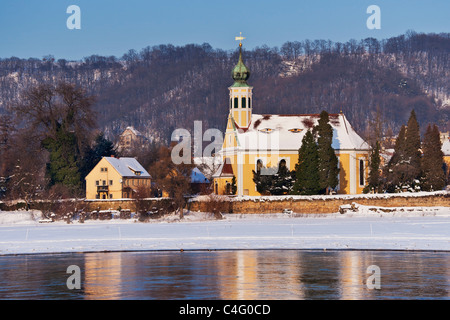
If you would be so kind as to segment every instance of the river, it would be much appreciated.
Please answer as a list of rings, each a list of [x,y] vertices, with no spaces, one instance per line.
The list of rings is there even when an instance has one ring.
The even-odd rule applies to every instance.
[[[292,300],[297,299],[450,299],[450,252],[372,251],[243,250],[227,251],[102,252],[94,253],[46,254],[0,256],[0,299],[174,299]],[[71,284],[79,284],[80,288],[69,289],[68,278]],[[67,272],[69,266],[77,266],[79,271]]]

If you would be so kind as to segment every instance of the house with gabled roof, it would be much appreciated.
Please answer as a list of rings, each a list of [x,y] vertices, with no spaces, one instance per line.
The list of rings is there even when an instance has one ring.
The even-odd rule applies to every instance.
[[[86,182],[86,199],[111,199],[132,198],[134,193],[140,188],[147,189],[150,193],[151,187],[151,176],[135,158],[127,157],[115,158],[117,157],[103,157],[85,178]]]
[[[128,126],[122,133],[119,137],[119,140],[116,146],[117,150],[123,154],[132,151],[136,149],[142,149],[148,146],[149,142],[147,138],[140,132],[132,126]]]
[[[278,168],[281,164],[287,166],[289,170],[294,170],[298,159],[298,151],[301,146],[303,137],[307,131],[317,125],[320,115],[316,114],[280,115],[272,114],[253,114],[253,88],[247,82],[250,72],[243,62],[242,53],[242,42],[239,46],[239,61],[232,71],[233,84],[229,88],[229,110],[226,129],[222,148],[218,154],[223,163],[213,175],[214,181],[214,190],[216,194],[225,194],[235,176],[238,196],[249,195],[259,195],[253,180],[253,170],[256,171],[260,168]],[[333,131],[332,145],[338,158],[338,164],[340,171],[338,178],[339,182],[335,192],[343,194],[355,194],[362,193],[368,177],[368,162],[370,147],[354,130],[344,114],[340,112],[339,114],[329,114],[329,121]]]

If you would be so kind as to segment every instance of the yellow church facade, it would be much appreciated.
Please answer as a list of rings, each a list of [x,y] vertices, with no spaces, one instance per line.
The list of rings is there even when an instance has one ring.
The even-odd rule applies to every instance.
[[[231,73],[235,82],[229,89],[229,111],[226,130],[223,145],[219,155],[222,159],[222,164],[213,176],[214,180],[214,193],[219,194],[229,194],[233,177],[235,178],[238,196],[259,196],[253,178],[253,170],[257,171],[258,165],[267,168],[277,168],[282,160],[290,170],[294,170],[298,159],[298,153],[304,134],[318,124],[319,114],[278,115],[253,113],[253,88],[246,83],[251,73],[242,61],[241,43],[238,63]],[[332,145],[338,158],[339,174],[339,183],[335,191],[340,194],[361,194],[367,182],[368,170],[369,146],[354,130],[343,113],[329,114],[330,124],[333,129],[333,140]]]

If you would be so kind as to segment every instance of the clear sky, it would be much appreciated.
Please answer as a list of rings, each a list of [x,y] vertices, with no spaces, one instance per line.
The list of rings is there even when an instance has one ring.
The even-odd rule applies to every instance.
[[[249,49],[264,45],[280,47],[284,42],[321,39],[345,42],[352,38],[357,40],[369,37],[381,39],[402,34],[409,30],[430,33],[450,32],[450,0],[442,0],[258,0],[125,0],[0,0],[0,58],[15,56],[22,58],[40,58],[51,53],[57,59],[77,60],[93,54],[121,56],[130,49],[140,50],[148,45],[171,44],[176,45],[209,43],[212,47],[227,50],[236,48],[237,44],[234,39],[241,31],[246,38],[244,45]],[[378,5],[381,10],[381,29],[367,29],[366,22],[370,15],[366,11],[370,5]],[[68,30],[66,23],[71,14],[65,12],[70,5],[77,5],[81,10],[81,29]]]

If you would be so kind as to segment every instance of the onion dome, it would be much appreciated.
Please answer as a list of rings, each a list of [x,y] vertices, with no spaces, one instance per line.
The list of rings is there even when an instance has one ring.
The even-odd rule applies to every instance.
[[[239,86],[248,86],[247,81],[249,79],[250,75],[250,71],[245,65],[242,58],[242,45],[240,42],[239,49],[239,60],[236,66],[233,68],[232,73],[232,78],[233,78],[235,82],[233,85],[234,87]]]

